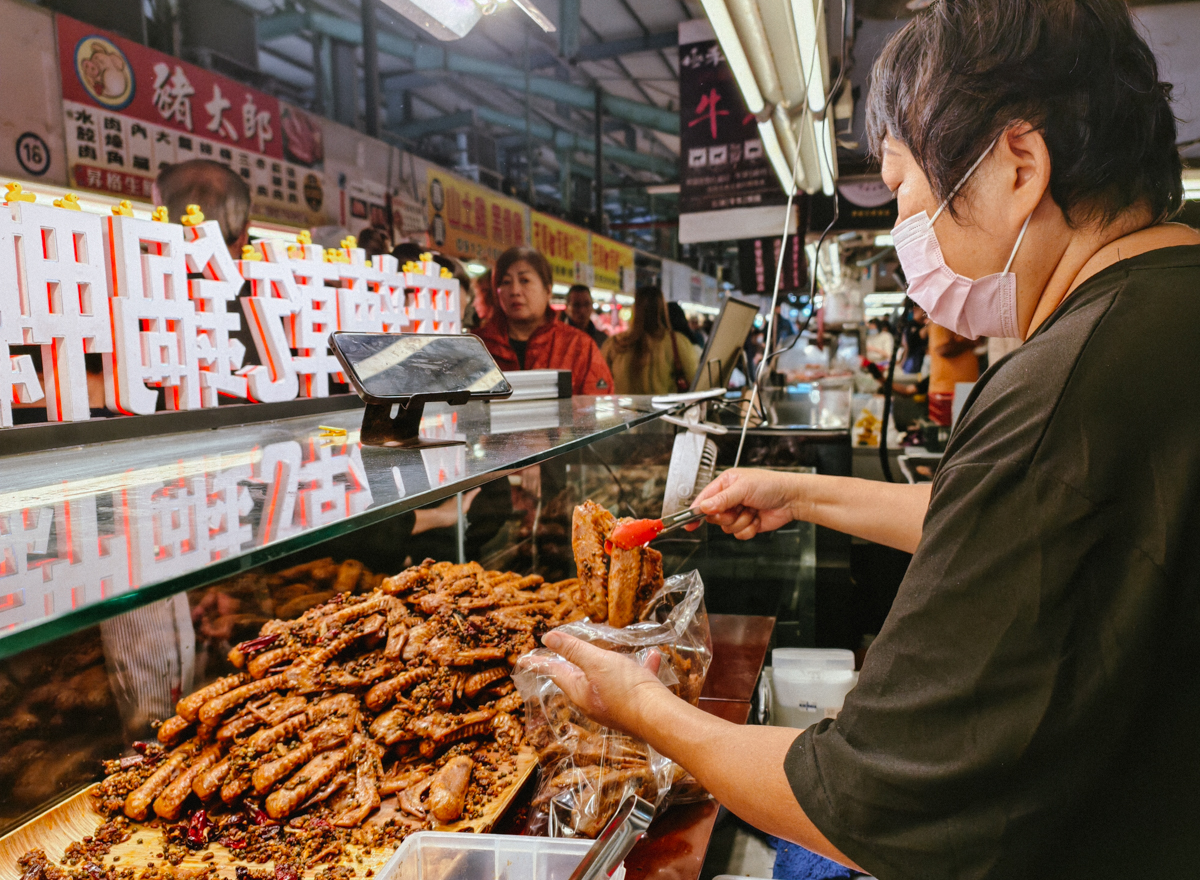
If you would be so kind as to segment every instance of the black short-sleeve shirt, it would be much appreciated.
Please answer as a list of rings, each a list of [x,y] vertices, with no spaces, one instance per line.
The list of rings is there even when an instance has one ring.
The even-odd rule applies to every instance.
[[[1200,876],[1200,368],[1200,247],[1175,247],[1118,262],[1082,285],[1024,345],[988,371],[974,389],[937,473],[922,538],[883,630],[866,655],[859,682],[839,717],[805,730],[788,753],[785,768],[801,807],[835,846],[882,880],[897,878],[1123,878]]]

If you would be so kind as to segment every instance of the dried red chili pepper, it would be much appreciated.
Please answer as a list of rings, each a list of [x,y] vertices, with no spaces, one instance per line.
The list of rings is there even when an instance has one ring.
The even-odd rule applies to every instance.
[[[267,826],[275,824],[268,814],[256,807],[250,807],[250,818],[257,826]]]
[[[207,844],[213,823],[209,820],[206,809],[198,809],[191,816],[186,835],[187,845],[193,849],[197,849]]]
[[[272,646],[279,638],[279,634],[271,634],[242,642],[237,645],[235,650],[240,651],[243,656],[248,658],[253,655],[261,652]]]

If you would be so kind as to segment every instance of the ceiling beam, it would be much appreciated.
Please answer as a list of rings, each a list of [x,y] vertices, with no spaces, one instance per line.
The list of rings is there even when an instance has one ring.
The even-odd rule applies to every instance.
[[[639,37],[588,44],[580,47],[573,57],[574,61],[595,61],[606,60],[640,52],[659,50],[677,46],[678,42],[678,30],[672,30],[667,32],[653,33]]]
[[[389,127],[390,133],[413,141],[424,135],[449,131],[470,125],[472,121],[480,121],[529,136],[558,150],[593,153],[595,148],[594,138],[569,132],[535,120],[526,121],[525,117],[499,111],[487,106],[480,106],[471,110]],[[678,164],[675,160],[646,154],[611,145],[604,144],[604,159],[615,164],[651,172],[673,180],[678,175]]]
[[[399,137],[415,141],[427,135],[445,132],[460,128],[471,127],[475,121],[475,115],[472,110],[455,112],[448,115],[409,122],[398,126],[391,126],[390,130]]]
[[[378,51],[400,58],[412,61],[417,71],[443,70],[479,77],[511,90],[525,92],[527,82],[530,95],[589,110],[594,108],[594,91],[590,88],[546,77],[527,77],[523,70],[444,49],[438,46],[405,38],[385,30],[378,32]],[[261,18],[258,25],[259,38],[264,41],[305,30],[312,30],[353,45],[362,45],[362,24],[317,10],[302,13],[289,11],[277,13]],[[605,93],[603,97],[604,111],[615,117],[655,130],[677,135],[680,131],[678,114],[655,106]]]

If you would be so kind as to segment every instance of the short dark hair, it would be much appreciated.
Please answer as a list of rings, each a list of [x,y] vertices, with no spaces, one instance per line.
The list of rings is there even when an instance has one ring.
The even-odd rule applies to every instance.
[[[207,220],[217,220],[227,246],[236,243],[248,227],[251,196],[249,187],[242,177],[225,165],[211,160],[196,159],[170,165],[159,173],[156,182],[159,194],[171,217],[177,222],[185,213],[188,205],[198,205]]]
[[[569,287],[566,297],[567,296],[568,302],[571,296],[577,293],[585,294],[591,302],[591,290],[587,285],[581,284],[574,284]]]
[[[875,63],[867,113],[868,138],[877,157],[884,137],[890,135],[909,147],[939,200],[945,200],[978,157],[1012,124],[1024,121],[1038,128],[1045,140],[1052,163],[1050,194],[1071,225],[1110,222],[1129,207],[1143,203],[1157,222],[1167,219],[1181,206],[1181,162],[1176,144],[1176,122],[1170,106],[1171,86],[1160,81],[1155,56],[1136,29],[1125,0],[937,0],[893,35]]]
[[[497,260],[493,274],[494,287],[498,289],[505,275],[516,262],[524,262],[528,263],[544,284],[549,293],[553,287],[553,274],[551,266],[545,256],[535,249],[527,246],[517,246],[504,251]]]
[[[366,252],[368,259],[376,255],[389,254],[391,250],[391,243],[387,234],[384,230],[369,226],[362,229],[356,238],[358,246]]]
[[[460,288],[463,292],[470,287],[471,279],[462,263],[456,259],[445,255],[431,248],[425,247],[413,242],[402,242],[393,248],[391,252],[392,256],[397,259],[401,271],[406,263],[420,261],[422,255],[428,253],[439,267],[449,269],[460,284]]]

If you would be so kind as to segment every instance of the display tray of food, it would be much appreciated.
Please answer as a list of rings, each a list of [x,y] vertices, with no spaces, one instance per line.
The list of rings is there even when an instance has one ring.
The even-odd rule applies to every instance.
[[[237,670],[178,700],[176,714],[157,725],[157,740],[135,742],[126,755],[104,762],[105,778],[0,838],[0,880],[269,880],[374,878],[407,836],[419,831],[486,832],[495,827],[539,764],[539,754],[527,738],[524,700],[515,690],[511,670],[551,627],[587,620],[622,628],[639,621],[664,582],[661,557],[654,549],[616,550],[605,545],[616,519],[589,501],[574,511],[573,550],[580,577],[549,584],[541,576],[487,571],[477,563],[455,564],[426,560],[359,593],[340,591],[291,620],[269,619],[255,637],[235,645],[227,658]]]
[[[509,670],[550,627],[584,616],[576,580],[546,584],[541,577],[486,571],[479,565],[429,562],[403,571],[365,594],[339,593],[293,620],[271,620],[229,655],[238,672],[208,684],[177,702],[177,714],[157,726],[157,741],[134,743],[130,754],[105,762],[106,778],[0,839],[0,878],[240,877],[372,876],[406,835],[418,830],[488,831],[503,814],[537,763],[525,740],[522,699],[514,692]]]

